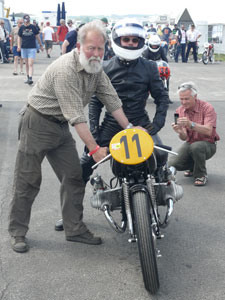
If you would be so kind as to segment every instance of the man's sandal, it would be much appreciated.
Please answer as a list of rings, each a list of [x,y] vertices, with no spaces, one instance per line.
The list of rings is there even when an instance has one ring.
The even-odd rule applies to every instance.
[[[200,178],[196,178],[194,184],[196,186],[205,186],[207,182],[207,178],[208,177],[204,176]]]
[[[189,170],[188,170],[184,172],[184,176],[187,177],[192,177],[193,176],[193,172]]]

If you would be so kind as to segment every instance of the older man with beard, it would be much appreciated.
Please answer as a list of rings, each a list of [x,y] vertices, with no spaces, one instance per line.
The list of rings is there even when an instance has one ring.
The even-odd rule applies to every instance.
[[[28,245],[25,238],[28,228],[32,205],[39,191],[41,182],[41,167],[42,161],[46,157],[57,176],[61,184],[60,194],[66,241],[78,242],[95,245],[102,243],[101,238],[93,235],[82,221],[83,215],[83,199],[85,190],[80,163],[74,140],[69,130],[68,123],[73,126],[89,150],[89,154],[97,162],[107,155],[107,147],[99,147],[88,128],[84,112],[84,106],[88,104],[92,95],[96,94],[109,111],[123,128],[130,127],[129,121],[123,113],[121,101],[106,75],[102,70],[102,61],[104,54],[104,46],[106,39],[106,33],[101,21],[96,20],[87,24],[80,29],[78,37],[77,49],[67,54],[62,56],[49,66],[29,94],[27,107],[21,121],[20,140],[15,168],[13,197],[10,208],[9,223],[9,232],[11,236],[11,246],[14,251],[22,253],[28,251]]]

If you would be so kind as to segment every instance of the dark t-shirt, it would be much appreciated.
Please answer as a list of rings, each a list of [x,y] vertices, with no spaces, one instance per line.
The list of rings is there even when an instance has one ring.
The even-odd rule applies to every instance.
[[[18,34],[22,39],[22,43],[21,48],[36,48],[36,36],[39,32],[35,25],[29,24],[31,25],[27,26],[22,25],[19,30],[18,33]]]
[[[75,30],[71,30],[73,31],[68,32],[65,38],[65,41],[66,39],[69,43],[68,47],[67,45],[66,53],[70,52],[72,49],[76,47],[77,39],[77,31]]]

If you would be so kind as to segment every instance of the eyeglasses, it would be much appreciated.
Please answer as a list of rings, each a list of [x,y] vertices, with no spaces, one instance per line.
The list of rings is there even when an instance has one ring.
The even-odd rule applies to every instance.
[[[133,43],[138,43],[139,42],[139,38],[134,38],[122,37],[121,40],[126,43],[130,42],[131,41]]]

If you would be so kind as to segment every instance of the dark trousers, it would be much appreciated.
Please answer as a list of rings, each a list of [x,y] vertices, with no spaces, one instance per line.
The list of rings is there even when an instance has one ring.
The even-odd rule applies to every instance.
[[[0,47],[3,58],[3,63],[6,59],[5,46],[5,45],[4,41],[0,41]]]
[[[186,52],[185,54],[186,48],[186,42],[185,44],[181,44],[177,45],[177,48],[175,56],[175,62],[178,62],[178,59],[181,52],[182,59],[182,62],[186,62],[186,54],[185,56]]]
[[[197,58],[197,42],[189,42],[187,48],[186,57],[186,61],[188,61],[189,53],[192,47],[193,51],[194,60],[196,63],[198,59]]]
[[[186,142],[182,145],[178,151],[178,156],[171,157],[171,158],[168,163],[169,166],[174,166],[178,171],[189,170],[193,172],[194,179],[195,178],[200,178],[206,175],[207,175],[206,162],[206,160],[210,159],[216,152],[216,144],[207,142],[208,141],[198,141],[191,144],[190,144]]]
[[[22,118],[22,124],[20,134],[20,142],[15,167],[13,193],[13,198],[10,205],[9,224],[8,230],[11,236],[25,236],[27,232],[30,219],[32,205],[40,189],[42,175],[41,168],[42,160],[46,157],[59,180],[61,184],[60,191],[60,196],[63,220],[64,220],[64,227],[66,236],[80,235],[88,230],[82,221],[83,213],[83,199],[85,190],[85,186],[82,177],[82,172],[79,159],[74,140],[69,130],[68,123],[59,124],[48,120],[35,112],[29,107],[26,111]]]

